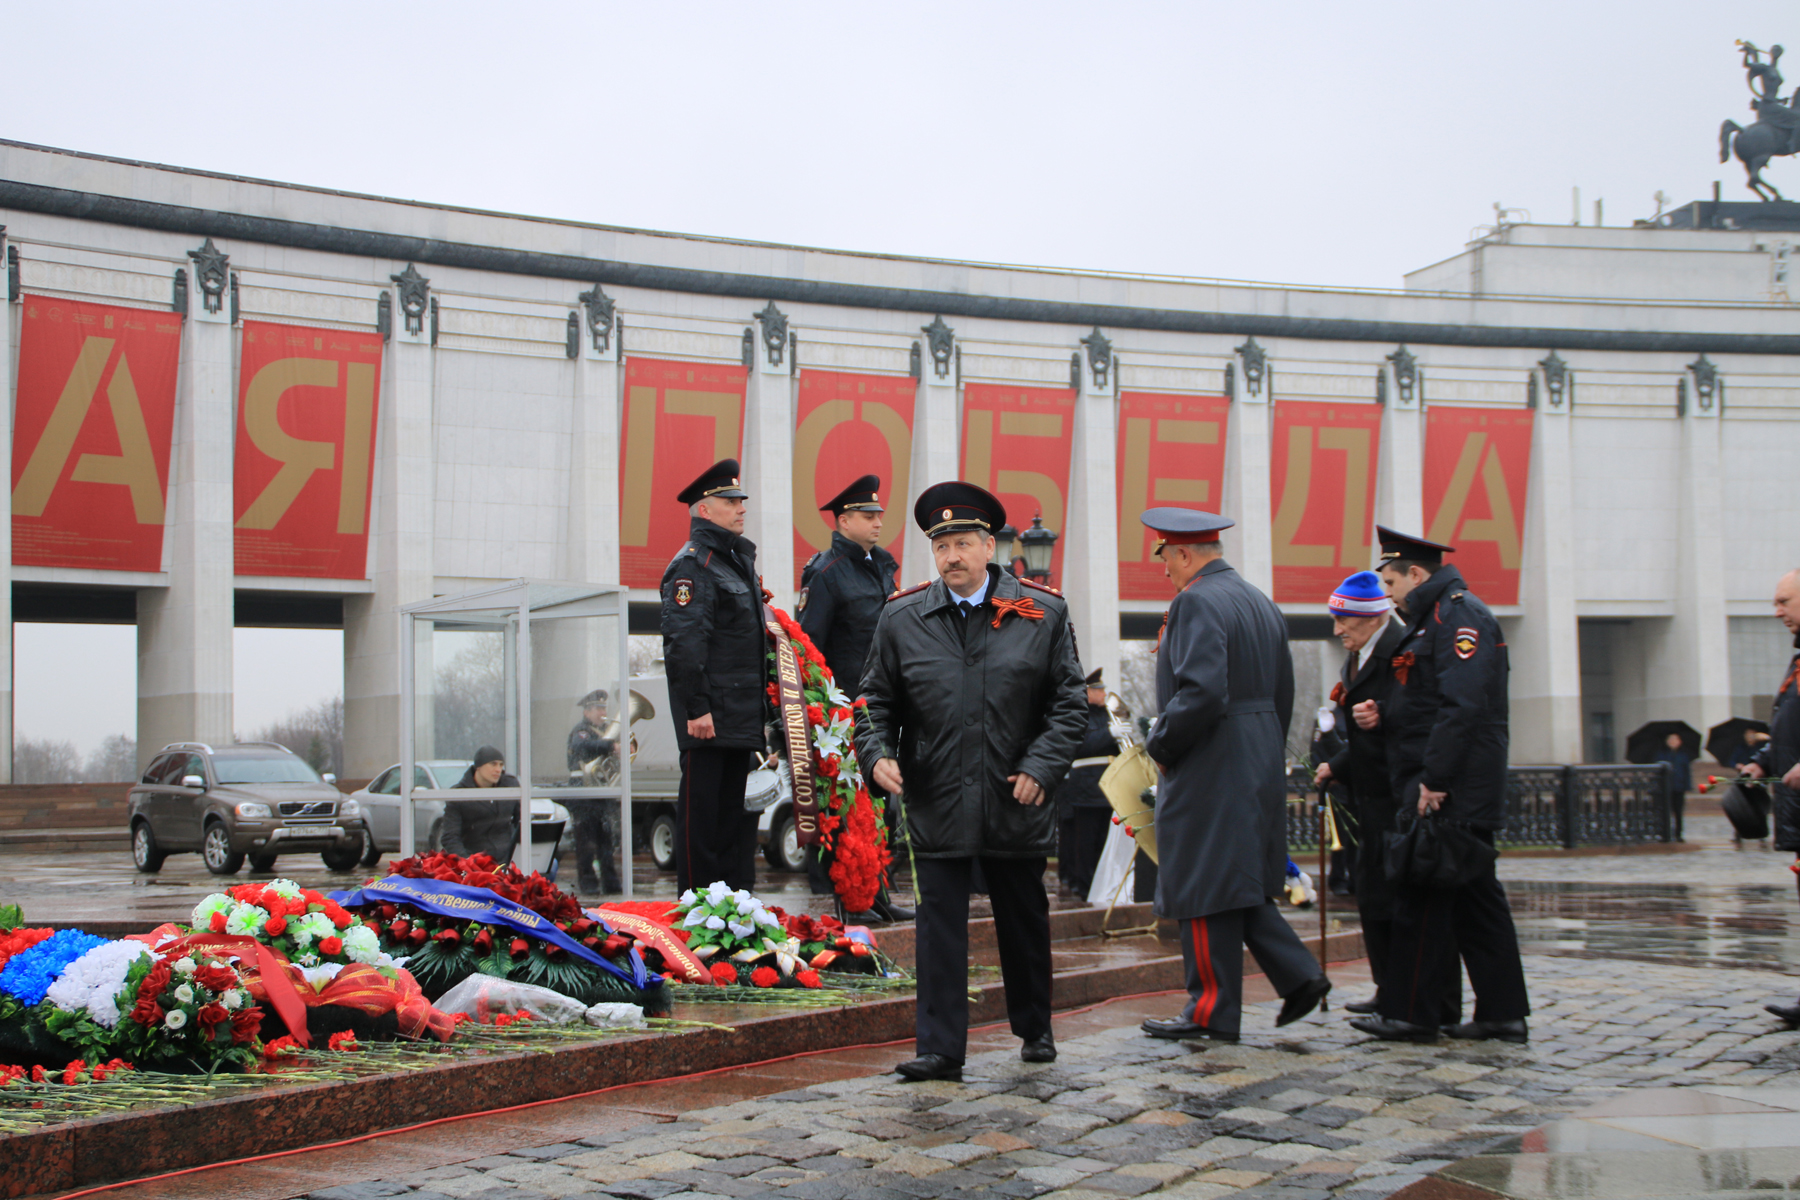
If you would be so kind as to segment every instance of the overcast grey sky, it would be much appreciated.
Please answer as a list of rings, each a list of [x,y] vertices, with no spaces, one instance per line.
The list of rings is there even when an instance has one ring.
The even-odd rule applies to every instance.
[[[1748,199],[1740,166],[1716,161],[1719,122],[1751,119],[1733,39],[1800,44],[1800,10],[1792,4],[1524,0],[1504,5],[1425,3],[944,3],[741,6],[493,3],[144,6],[91,1],[78,6],[11,6],[6,24],[9,107],[5,137],[78,150],[396,197],[621,225],[878,252],[1311,284],[1400,287],[1403,273],[1454,254],[1499,200],[1542,221],[1569,222],[1574,185],[1616,225],[1650,215],[1658,188],[1678,203],[1708,195],[1716,178],[1729,198]],[[130,725],[135,708],[130,629],[70,634],[18,628],[18,730],[91,744]],[[239,632],[239,727],[246,729],[336,690],[317,662],[338,636],[273,637]],[[1800,197],[1800,164],[1782,159],[1767,178]],[[97,660],[67,672],[56,647]]]

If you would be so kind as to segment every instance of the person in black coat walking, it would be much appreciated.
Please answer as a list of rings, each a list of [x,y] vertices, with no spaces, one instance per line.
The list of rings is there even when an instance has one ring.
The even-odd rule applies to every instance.
[[[1057,792],[1059,816],[1058,867],[1060,890],[1065,896],[1085,898],[1091,887],[1098,860],[1110,827],[1111,807],[1098,783],[1119,747],[1112,731],[1101,667],[1086,676],[1087,725],[1066,782]]]
[[[1775,614],[1793,636],[1796,651],[1774,697],[1768,737],[1741,771],[1746,777],[1771,779],[1774,848],[1779,851],[1800,852],[1800,568],[1786,573],[1778,582],[1774,598]],[[1790,1005],[1771,1003],[1764,1008],[1793,1026],[1800,1026],[1800,1002]]]
[[[1027,1062],[1050,1062],[1056,1057],[1050,1022],[1051,959],[1045,869],[1056,840],[1055,790],[1067,774],[1083,729],[1082,683],[1067,606],[1059,593],[996,568],[994,530],[1005,524],[1004,506],[984,489],[951,481],[926,488],[915,506],[915,519],[930,541],[939,579],[893,596],[881,614],[863,681],[864,714],[857,722],[856,749],[866,778],[888,796],[902,793],[916,871],[917,1057],[895,1068],[908,1080],[960,1079],[968,1022],[968,908],[973,867],[980,863],[991,899],[1009,1020]]]
[[[1391,663],[1394,685],[1388,702],[1376,711],[1377,726],[1383,730],[1392,784],[1402,818],[1452,820],[1491,844],[1506,817],[1508,722],[1508,655],[1497,621],[1442,555],[1454,549],[1378,526],[1383,587],[1405,610],[1408,623]],[[1378,1015],[1353,1020],[1352,1026],[1386,1040],[1436,1041],[1444,1022],[1441,981],[1453,970],[1459,953],[1475,994],[1474,1020],[1450,1027],[1453,1037],[1527,1042],[1529,1002],[1511,910],[1490,860],[1460,886],[1436,889],[1397,884],[1389,971],[1380,991]]]
[[[501,864],[511,861],[519,836],[519,803],[517,799],[489,801],[447,801],[442,819],[440,843],[444,850],[465,857],[485,852]],[[478,750],[470,767],[454,786],[459,789],[484,788],[520,788],[519,780],[504,770],[504,756],[498,748],[486,744]]]
[[[746,494],[740,486],[737,460],[718,461],[677,496],[691,511],[690,537],[670,561],[661,583],[661,625],[669,698],[681,763],[675,853],[678,888],[683,892],[721,881],[738,890],[753,889],[758,815],[744,810],[745,786],[753,753],[764,750],[769,675],[761,582],[755,567],[756,546],[743,536]]]

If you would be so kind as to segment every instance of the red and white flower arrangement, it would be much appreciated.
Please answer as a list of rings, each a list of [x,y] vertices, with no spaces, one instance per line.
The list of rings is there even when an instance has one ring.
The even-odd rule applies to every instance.
[[[332,964],[363,963],[378,967],[392,967],[395,961],[381,949],[377,934],[327,896],[283,878],[263,884],[245,884],[205,897],[194,909],[192,924],[197,931],[252,937],[278,950],[304,972]]]

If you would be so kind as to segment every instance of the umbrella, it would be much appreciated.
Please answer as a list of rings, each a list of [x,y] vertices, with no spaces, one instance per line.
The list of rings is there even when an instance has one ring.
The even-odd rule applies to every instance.
[[[1744,736],[1746,731],[1753,730],[1767,735],[1769,729],[1768,722],[1738,717],[1714,726],[1707,731],[1706,751],[1721,764],[1730,765],[1735,754],[1745,747]]]
[[[1632,732],[1627,739],[1626,760],[1633,763],[1648,763],[1656,761],[1657,755],[1664,750],[1667,737],[1672,733],[1681,735],[1683,748],[1691,758],[1698,756],[1701,748],[1701,734],[1684,721],[1676,720],[1651,721]]]

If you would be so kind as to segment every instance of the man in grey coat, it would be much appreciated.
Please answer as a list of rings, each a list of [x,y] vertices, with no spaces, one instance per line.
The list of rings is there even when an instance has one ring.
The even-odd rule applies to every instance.
[[[1225,563],[1217,537],[1234,523],[1211,513],[1163,506],[1142,513],[1141,521],[1159,535],[1156,551],[1178,593],[1168,611],[1157,651],[1158,716],[1145,745],[1162,772],[1153,819],[1160,853],[1155,912],[1179,920],[1190,1001],[1179,1017],[1146,1019],[1142,1028],[1153,1036],[1238,1041],[1241,1026],[1243,949],[1247,946],[1284,1002],[1276,1024],[1287,1025],[1315,1009],[1332,986],[1272,899],[1284,889],[1286,862],[1285,739],[1293,707],[1294,682],[1285,621],[1275,605]]]
[[[1051,958],[1045,868],[1057,841],[1055,790],[1067,774],[1086,723],[1084,693],[1066,603],[1060,594],[994,567],[995,530],[1005,524],[1005,511],[994,496],[971,484],[947,481],[925,489],[915,506],[915,519],[930,540],[939,579],[889,598],[879,618],[862,679],[863,714],[857,721],[856,753],[871,786],[891,796],[902,792],[916,873],[917,1056],[895,1068],[908,1080],[960,1079],[966,1047],[968,1020],[968,908],[973,867],[979,860],[992,904],[1009,1020],[1028,1063],[1055,1060],[1050,1020]]]

